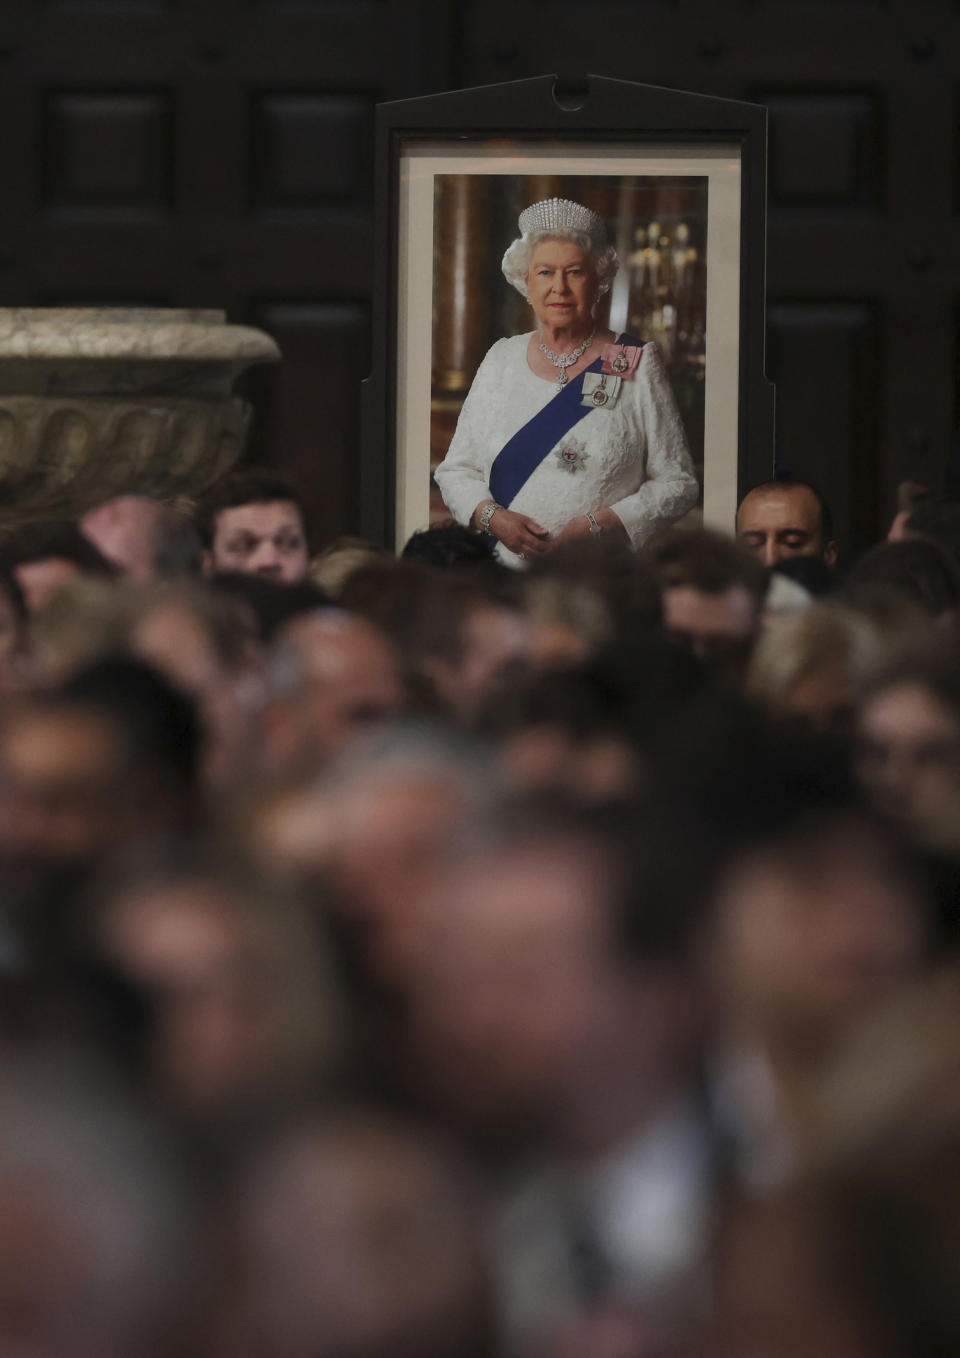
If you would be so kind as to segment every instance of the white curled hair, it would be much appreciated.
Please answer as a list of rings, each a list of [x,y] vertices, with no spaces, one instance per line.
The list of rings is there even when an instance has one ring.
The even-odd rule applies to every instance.
[[[598,280],[600,297],[608,292],[620,267],[619,258],[613,246],[607,245],[596,249],[588,233],[571,229],[558,229],[547,231],[527,232],[513,241],[503,256],[502,271],[506,279],[525,299],[529,300],[527,280],[534,247],[543,240],[565,240],[576,244],[589,258]]]

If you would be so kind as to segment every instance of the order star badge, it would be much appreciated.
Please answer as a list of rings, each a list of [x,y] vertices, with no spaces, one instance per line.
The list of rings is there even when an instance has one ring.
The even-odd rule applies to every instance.
[[[580,443],[572,443],[567,446],[556,451],[555,456],[562,467],[569,472],[573,473],[583,468],[589,456]]]

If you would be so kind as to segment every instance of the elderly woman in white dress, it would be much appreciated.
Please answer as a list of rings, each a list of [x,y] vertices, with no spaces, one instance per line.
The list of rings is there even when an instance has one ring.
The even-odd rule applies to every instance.
[[[520,237],[507,249],[502,266],[505,277],[530,302],[537,329],[496,342],[482,361],[462,409],[447,455],[436,471],[436,481],[452,516],[497,538],[499,558],[513,566],[549,550],[554,544],[593,534],[618,534],[637,547],[687,512],[697,501],[698,488],[681,421],[655,345],[596,327],[597,299],[608,290],[620,264],[600,217],[582,205],[556,197],[530,206],[519,216]]]

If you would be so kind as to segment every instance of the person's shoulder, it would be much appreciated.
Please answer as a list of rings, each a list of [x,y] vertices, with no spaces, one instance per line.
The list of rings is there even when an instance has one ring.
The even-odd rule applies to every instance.
[[[515,367],[520,360],[525,359],[526,349],[529,338],[529,334],[510,336],[496,340],[487,351],[481,364],[481,368],[487,372],[496,371]]]
[[[630,404],[636,408],[643,408],[652,400],[657,401],[667,378],[662,354],[655,341],[629,338],[617,341],[639,348],[641,352],[635,371],[630,379],[624,383],[624,390]]]
[[[642,340],[636,342],[642,351],[638,370],[646,369],[648,373],[652,371],[661,374],[664,370],[664,362],[662,352],[654,340]]]
[[[525,354],[532,331],[517,335],[507,336],[495,342],[488,353],[492,355],[495,351],[501,358],[513,357],[519,354]]]

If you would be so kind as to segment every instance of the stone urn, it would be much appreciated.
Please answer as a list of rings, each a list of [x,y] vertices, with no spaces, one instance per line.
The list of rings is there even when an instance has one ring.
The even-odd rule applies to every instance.
[[[250,420],[249,404],[231,394],[234,381],[248,366],[280,359],[276,343],[260,330],[226,323],[225,313],[213,310],[0,308],[0,528],[43,518],[76,517],[105,500],[126,493],[162,498],[196,495],[224,474],[237,460],[244,446]]]

